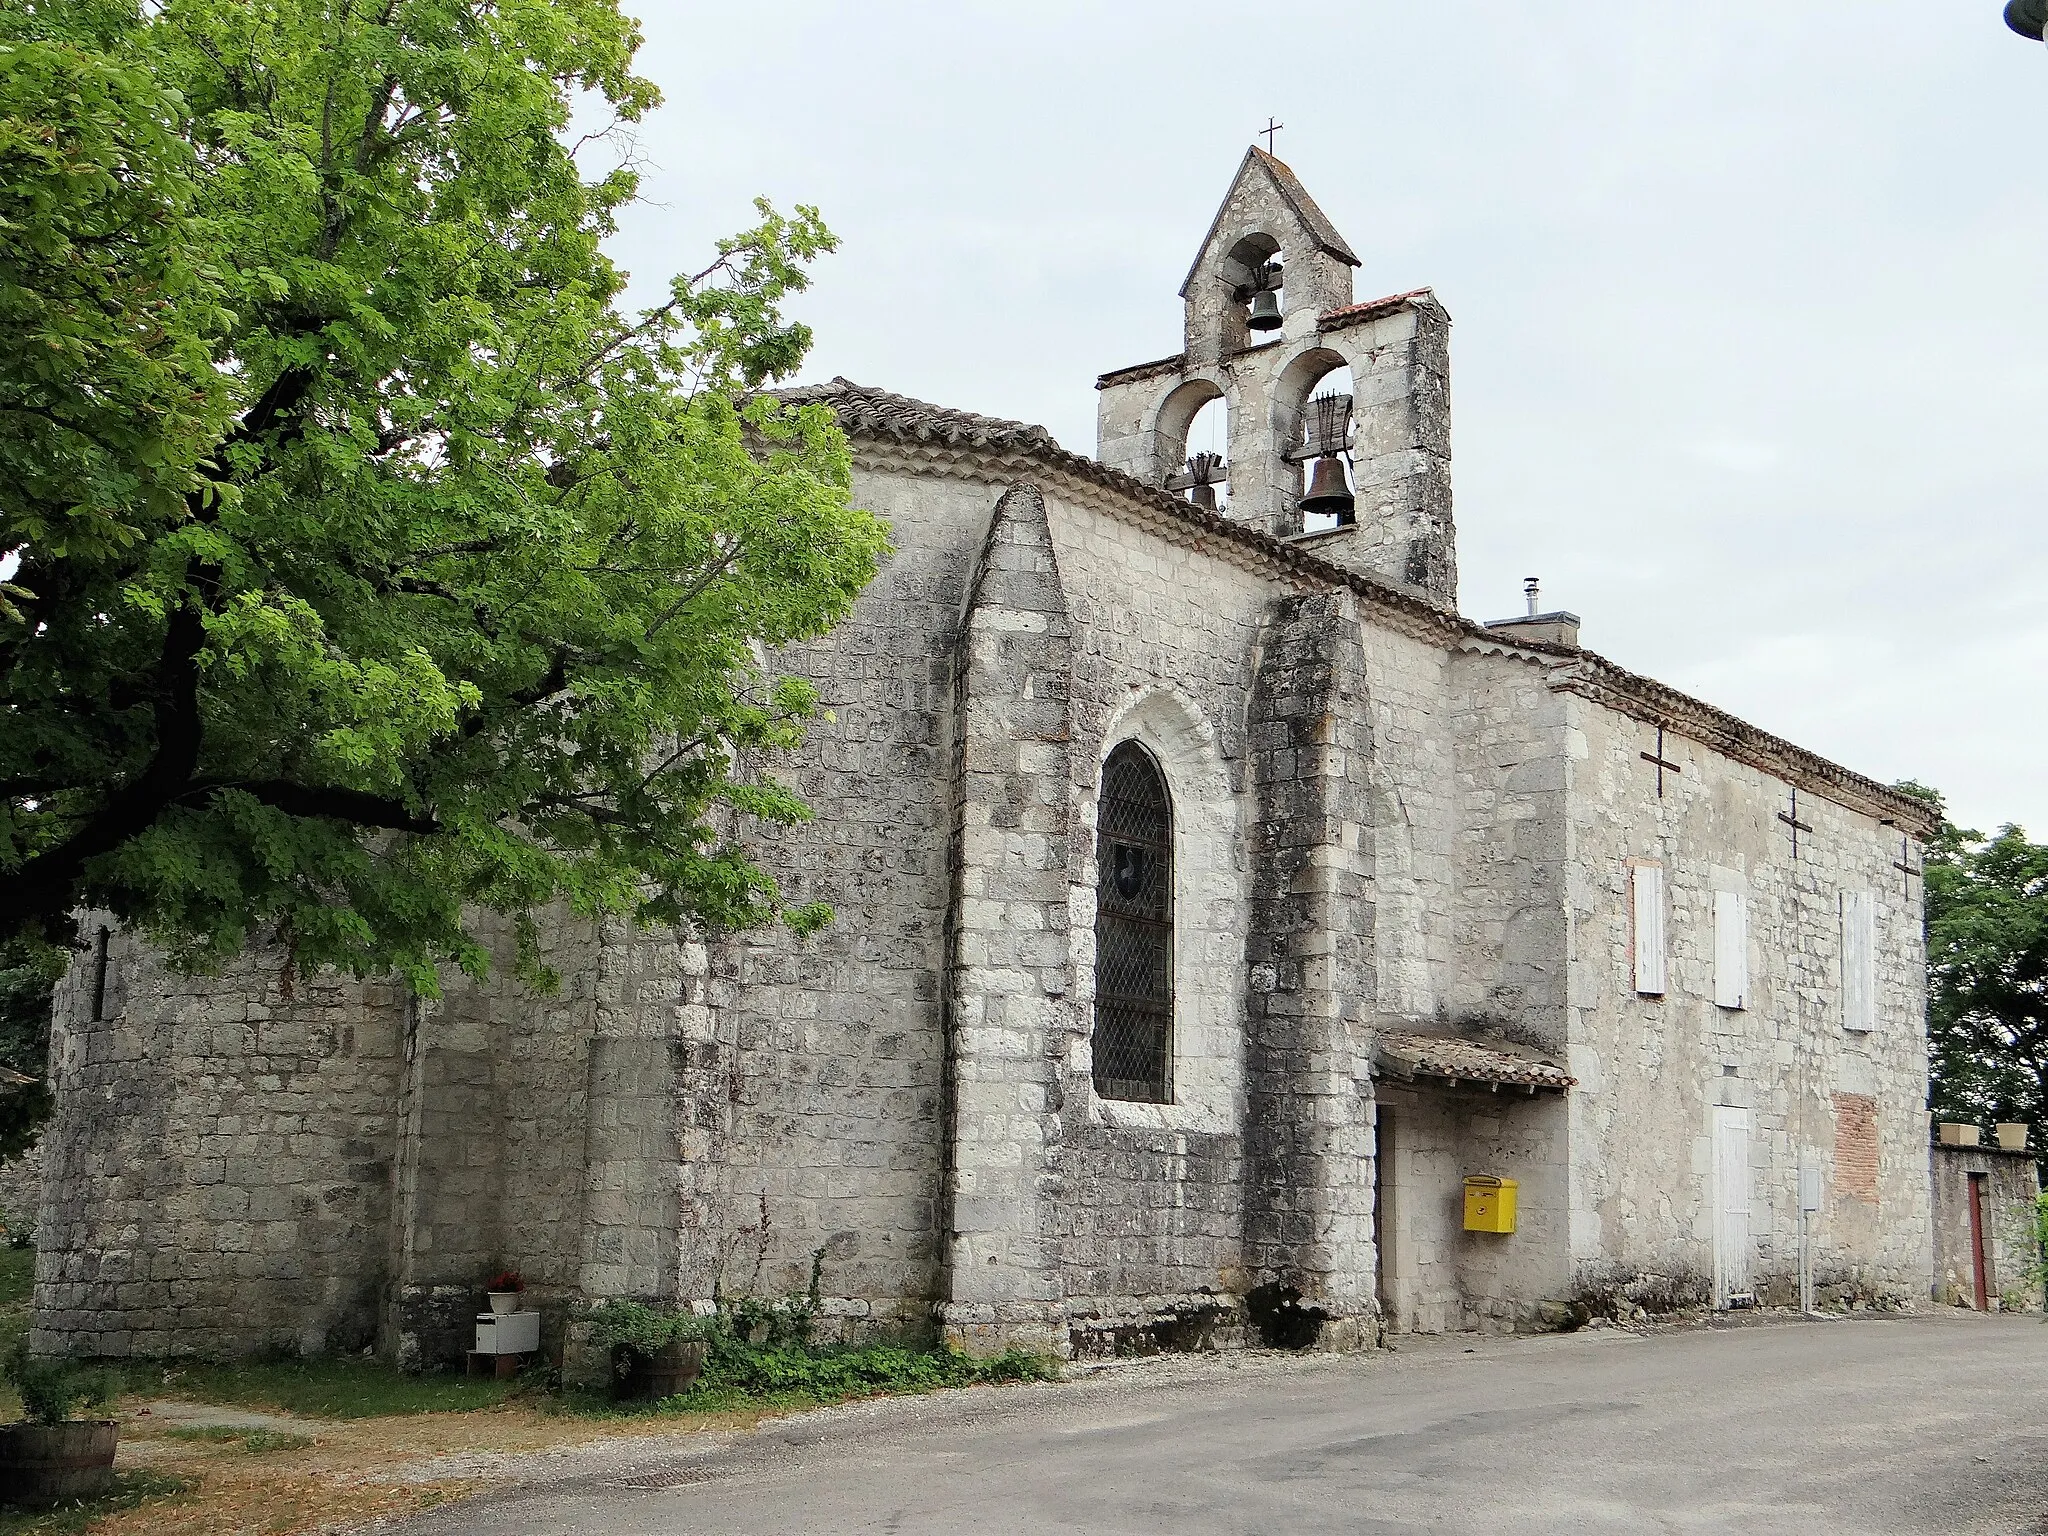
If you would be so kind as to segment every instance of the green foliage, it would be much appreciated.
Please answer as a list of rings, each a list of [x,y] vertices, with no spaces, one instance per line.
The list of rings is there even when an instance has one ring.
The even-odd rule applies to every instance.
[[[2022,1121],[2048,1127],[2048,846],[2030,842],[2020,827],[2008,824],[1992,837],[1955,826],[1945,819],[1926,851],[1925,889],[1928,978],[1928,1023],[1932,1073],[1931,1104],[1943,1117],[1972,1123]],[[1941,807],[1940,797],[1920,785],[1901,786]]]
[[[17,1157],[34,1144],[53,1104],[46,1077],[52,994],[69,958],[65,949],[23,935],[11,942],[0,940],[0,1067],[34,1080],[30,1083],[0,1083],[0,1160]],[[8,1239],[32,1230],[35,1212],[6,1212]]]
[[[0,1247],[0,1309],[24,1305],[30,1301],[33,1290],[36,1255],[33,1247]]]
[[[408,0],[339,10],[310,0],[84,1],[0,10],[0,552],[20,557],[0,641],[0,937],[68,944],[68,914],[83,903],[143,926],[185,964],[205,964],[273,932],[297,966],[398,972],[429,995],[444,961],[481,974],[487,958],[464,909],[509,915],[527,977],[546,983],[532,914],[550,903],[653,923],[817,925],[830,914],[786,898],[740,846],[749,823],[793,824],[807,811],[764,767],[796,742],[815,695],[762,660],[842,619],[886,552],[885,529],[849,504],[850,457],[827,410],[783,410],[763,388],[800,365],[811,336],[780,311],[833,240],[813,209],[770,209],[644,314],[620,309],[624,277],[601,248],[637,184],[630,167],[584,169],[658,99],[631,67],[639,35],[612,0]],[[573,150],[565,141],[572,112],[612,126]]]
[[[594,1309],[590,1315],[593,1345],[606,1352],[626,1350],[642,1356],[652,1356],[672,1343],[710,1338],[718,1320],[672,1309],[658,1309],[628,1300],[611,1300]]]
[[[822,1249],[813,1255],[811,1279],[805,1294],[773,1299],[746,1297],[725,1300],[714,1315],[702,1316],[623,1301],[608,1302],[593,1312],[593,1343],[601,1349],[650,1356],[675,1340],[705,1340],[707,1348],[703,1372],[689,1390],[661,1402],[662,1411],[717,1411],[764,1403],[779,1406],[832,1403],[862,1396],[920,1392],[967,1385],[1054,1379],[1057,1362],[1015,1349],[983,1360],[951,1348],[936,1349],[891,1342],[825,1346],[811,1341],[821,1310]]]
[[[531,1387],[530,1383],[466,1377],[456,1373],[409,1374],[377,1359],[357,1357],[326,1357],[269,1362],[251,1361],[224,1363],[190,1360],[130,1369],[130,1386],[138,1395],[171,1397],[196,1402],[280,1412],[304,1417],[343,1420],[428,1413],[475,1411],[492,1407]]]
[[[232,382],[216,367],[212,342],[231,325],[223,282],[190,218],[198,190],[195,148],[185,134],[186,107],[173,86],[127,44],[135,19],[117,4],[11,7],[0,12],[0,486],[0,551],[33,545],[55,557],[108,558],[135,544],[146,526],[180,519],[186,498],[204,485],[199,466],[230,420]],[[0,618],[20,618],[12,600],[34,595],[17,586],[0,597]]]
[[[703,1373],[691,1389],[664,1404],[674,1408],[715,1408],[750,1400],[780,1404],[833,1402],[873,1395],[925,1392],[951,1387],[1054,1379],[1058,1368],[1050,1358],[1014,1349],[983,1359],[953,1348],[914,1348],[891,1344],[823,1346],[789,1342],[753,1344],[727,1331],[714,1336]]]
[[[82,1367],[62,1357],[39,1357],[29,1354],[26,1338],[19,1340],[0,1368],[21,1402],[24,1417],[34,1424],[55,1425],[70,1420],[82,1410],[104,1409],[120,1391],[120,1380],[108,1370]]]
[[[193,1442],[238,1445],[247,1452],[256,1453],[304,1449],[314,1443],[312,1437],[295,1433],[270,1429],[220,1425],[178,1426],[162,1431],[166,1438]]]

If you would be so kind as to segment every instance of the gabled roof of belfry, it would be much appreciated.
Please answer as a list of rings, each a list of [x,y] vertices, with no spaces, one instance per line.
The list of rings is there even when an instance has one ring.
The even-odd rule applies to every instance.
[[[1045,427],[940,406],[837,378],[827,383],[772,391],[784,404],[827,404],[848,436],[942,454],[989,456],[992,481],[1008,480],[1025,467],[1018,459],[1099,488],[1109,499],[1176,542],[1201,545],[1247,566],[1318,585],[1349,587],[1379,622],[1402,633],[1454,649],[1483,649],[1547,662],[1549,684],[1671,731],[1817,795],[1926,837],[1938,826],[1938,817],[1926,804],[1657,681],[1628,671],[1591,651],[1522,637],[1508,638],[1399,586],[1326,560],[1300,545],[1211,511],[1061,446]]]
[[[1223,221],[1232,196],[1245,177],[1258,169],[1268,175],[1287,205],[1323,251],[1355,267],[1362,263],[1328,217],[1322,212],[1289,166],[1254,146],[1249,149],[1197,251],[1197,255],[1179,292],[1185,298],[1195,279],[1203,258]]]

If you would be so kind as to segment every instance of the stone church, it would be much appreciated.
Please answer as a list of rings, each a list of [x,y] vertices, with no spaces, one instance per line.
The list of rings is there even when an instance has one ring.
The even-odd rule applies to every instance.
[[[1280,160],[1247,154],[1186,275],[1182,351],[1100,376],[1096,456],[1065,450],[1046,431],[838,381],[789,394],[830,404],[853,444],[856,500],[891,521],[897,551],[847,624],[786,663],[817,681],[826,714],[786,772],[817,816],[758,845],[790,896],[831,902],[838,920],[815,938],[553,926],[559,995],[530,996],[501,968],[423,1005],[392,983],[327,976],[284,990],[274,954],[214,977],[183,977],[118,930],[76,965],[59,993],[35,1309],[37,1346],[112,1357],[253,1348],[379,1349],[411,1363],[459,1355],[487,1272],[516,1266],[557,1330],[578,1301],[622,1295],[689,1303],[817,1289],[834,1325],[1071,1352],[1268,1340],[1350,1348],[1390,1332],[1541,1327],[1613,1297],[1740,1302],[1790,1285],[1805,1170],[1815,1272],[1869,1299],[1926,1297],[1931,1273],[1919,843],[1932,828],[1920,803],[1582,648],[1568,612],[1475,623],[1457,609],[1446,311],[1427,289],[1359,302],[1354,251]],[[1188,440],[1210,402],[1228,417],[1212,451]]]

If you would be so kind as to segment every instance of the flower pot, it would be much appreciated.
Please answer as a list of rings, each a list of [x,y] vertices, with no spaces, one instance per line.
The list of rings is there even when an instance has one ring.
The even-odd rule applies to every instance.
[[[1980,1129],[1976,1124],[1941,1122],[1938,1127],[1939,1140],[1942,1145],[1965,1147],[1978,1146]]]
[[[686,1391],[701,1373],[707,1352],[707,1345],[704,1340],[674,1341],[650,1356],[632,1352],[631,1367],[623,1382],[623,1396],[658,1400]]]
[[[520,1311],[520,1293],[515,1291],[490,1291],[487,1295],[491,1312],[496,1315],[508,1315]]]
[[[23,1505],[49,1505],[97,1496],[111,1487],[118,1428],[113,1420],[43,1425],[20,1423],[0,1427],[0,1502]]]
[[[2027,1149],[2030,1129],[2030,1123],[2014,1123],[2002,1122],[1994,1125],[1998,1145],[2001,1149],[2011,1151],[2023,1151]]]

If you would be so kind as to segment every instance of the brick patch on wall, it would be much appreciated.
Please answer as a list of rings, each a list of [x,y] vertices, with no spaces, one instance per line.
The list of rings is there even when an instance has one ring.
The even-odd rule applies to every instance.
[[[1859,1201],[1876,1205],[1878,1201],[1879,1143],[1876,1100],[1869,1095],[1838,1093],[1832,1095],[1835,1117],[1834,1167],[1838,1189]]]

